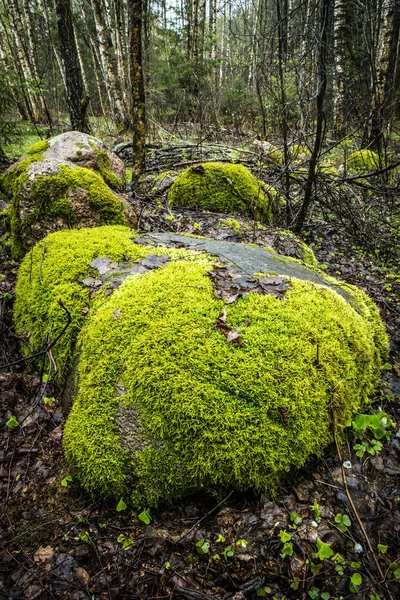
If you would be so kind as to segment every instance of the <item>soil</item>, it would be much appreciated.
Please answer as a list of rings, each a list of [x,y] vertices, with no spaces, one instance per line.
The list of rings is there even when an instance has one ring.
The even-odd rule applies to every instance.
[[[315,598],[348,598],[372,600],[400,598],[400,438],[398,434],[400,386],[400,288],[393,278],[393,271],[353,242],[339,222],[316,215],[309,223],[304,235],[326,272],[363,288],[377,302],[391,338],[391,360],[385,367],[381,388],[373,399],[372,412],[381,407],[397,423],[379,455],[356,456],[353,446],[357,443],[351,431],[341,449],[341,458],[333,444],[322,459],[311,460],[303,471],[290,473],[277,498],[224,490],[218,498],[199,493],[161,510],[135,514],[122,505],[108,505],[85,496],[70,477],[62,452],[62,428],[67,414],[61,402],[61,390],[47,378],[44,368],[32,371],[26,361],[20,362],[19,341],[14,333],[11,315],[18,264],[10,259],[7,245],[1,244],[2,278],[0,282],[0,365],[9,365],[0,370],[2,441],[0,451],[1,544],[0,555],[0,598],[9,599],[149,599],[240,600],[260,597],[286,599]],[[221,215],[174,210],[173,220],[167,206],[149,198],[139,199],[131,193],[128,197],[140,213],[139,228],[143,231],[181,231],[234,241],[235,236],[220,224]],[[254,237],[273,234],[252,229],[238,237],[240,241],[254,241]],[[16,414],[19,424],[13,428],[5,424]],[[361,526],[349,500],[349,494],[360,518]],[[346,473],[347,493],[341,471]],[[330,556],[323,560],[325,550]]]

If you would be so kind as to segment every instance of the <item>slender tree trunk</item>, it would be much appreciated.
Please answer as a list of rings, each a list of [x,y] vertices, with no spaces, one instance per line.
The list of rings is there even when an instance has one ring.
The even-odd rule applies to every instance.
[[[75,38],[70,0],[55,0],[55,5],[58,31],[61,55],[64,66],[67,89],[67,99],[69,110],[72,130],[85,131],[89,128],[86,122],[86,112],[89,98],[85,96],[84,84],[81,71],[79,61]]]
[[[344,121],[345,91],[346,56],[345,47],[347,35],[346,14],[346,0],[334,0],[334,48],[335,76],[334,99],[333,108],[334,112],[333,116],[334,124],[334,130],[337,138],[342,137],[346,129],[346,125]]]
[[[124,124],[125,127],[128,122],[126,108],[123,101],[121,85],[116,73],[114,63],[114,59],[112,42],[103,13],[102,5],[100,0],[92,0],[92,4],[94,12],[96,27],[99,39],[99,51],[104,71],[106,84],[109,91],[109,95],[111,103],[111,109],[113,114],[113,118],[117,124]]]
[[[330,15],[331,5],[331,0],[323,0],[322,19],[321,24],[319,50],[318,65],[318,86],[316,103],[317,107],[317,124],[314,145],[309,164],[309,168],[307,180],[305,186],[303,203],[297,218],[294,229],[296,233],[300,233],[305,222],[312,199],[317,165],[324,138],[325,110],[325,100],[327,84],[327,33]]]
[[[392,85],[392,80],[396,63],[397,51],[399,35],[399,0],[384,0],[382,8],[382,19],[381,24],[379,49],[377,59],[377,79],[372,101],[372,115],[370,141],[376,148],[380,156],[382,155],[384,136],[387,123],[387,105],[391,98]]]
[[[145,142],[146,134],[145,111],[145,95],[142,62],[142,31],[143,9],[142,0],[128,0],[129,21],[130,29],[130,57],[131,59],[130,66],[132,102],[131,117],[132,115],[133,147],[132,181],[137,183],[140,177],[145,171]]]

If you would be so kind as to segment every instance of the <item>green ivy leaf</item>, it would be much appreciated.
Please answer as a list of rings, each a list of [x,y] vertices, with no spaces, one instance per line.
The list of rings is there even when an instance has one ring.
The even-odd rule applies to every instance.
[[[15,416],[11,416],[9,420],[7,421],[6,426],[10,428],[14,428],[18,426],[19,425],[19,421],[17,420]]]
[[[70,484],[69,483],[73,481],[72,476],[68,475],[61,481],[61,486],[66,487]]]
[[[379,551],[381,554],[385,554],[386,553],[388,549],[388,545],[378,544],[377,547]]]
[[[221,534],[219,534],[216,540],[216,543],[222,543],[226,541],[226,538]]]

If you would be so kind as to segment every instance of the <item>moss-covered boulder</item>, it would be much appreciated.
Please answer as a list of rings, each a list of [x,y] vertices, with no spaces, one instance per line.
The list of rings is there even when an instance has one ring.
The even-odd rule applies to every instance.
[[[171,206],[184,206],[217,212],[236,213],[254,217],[263,222],[269,222],[271,218],[270,201],[264,190],[264,185],[255,178],[245,166],[238,164],[210,163],[197,165],[186,170],[174,181],[169,194],[169,202]]]
[[[75,227],[90,227],[105,224],[136,224],[135,214],[127,202],[117,194],[125,188],[125,167],[121,160],[106,148],[100,140],[81,132],[67,132],[34,145],[27,150],[26,156],[10,167],[0,178],[0,189],[9,199],[9,224],[14,258],[21,258],[27,249],[50,232],[61,229]]]
[[[220,490],[231,487],[271,492],[291,467],[301,467],[310,455],[320,455],[333,438],[331,416],[334,410],[339,428],[367,401],[379,381],[381,360],[388,352],[387,337],[376,306],[361,290],[330,278],[295,261],[249,245],[170,234],[152,234],[140,239],[125,227],[104,227],[52,233],[33,248],[22,262],[18,278],[15,317],[17,330],[33,350],[42,347],[49,333],[53,339],[63,330],[67,319],[58,299],[71,313],[71,323],[52,351],[62,378],[72,364],[76,364],[74,402],[64,430],[64,448],[73,475],[91,495],[103,497],[131,499],[134,505],[155,506],[199,489]]]

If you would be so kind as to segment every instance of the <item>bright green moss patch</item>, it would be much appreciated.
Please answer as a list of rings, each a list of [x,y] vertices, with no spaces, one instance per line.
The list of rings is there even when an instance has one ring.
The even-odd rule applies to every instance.
[[[235,164],[206,163],[187,169],[174,181],[169,194],[169,205],[181,205],[218,212],[237,213],[254,217],[265,222],[269,222],[271,217],[270,203],[263,189],[263,184],[255,179],[248,169],[241,165]]]
[[[27,342],[32,351],[42,348],[51,329],[53,340],[63,328],[66,321],[65,313],[57,303],[60,297],[72,316],[72,322],[59,344],[54,347],[53,352],[59,371],[59,379],[63,378],[74,360],[75,346],[77,335],[86,319],[82,309],[89,304],[89,289],[79,282],[87,276],[96,276],[96,272],[89,266],[91,261],[98,257],[108,257],[114,261],[122,260],[126,256],[141,258],[146,255],[146,251],[131,242],[132,233],[127,227],[105,226],[90,230],[86,229],[59,232],[49,235],[30,250],[21,263],[17,281],[14,317],[17,331]],[[22,350],[28,354],[26,347],[22,346]],[[51,255],[51,260],[46,259]]]
[[[226,305],[214,296],[213,283],[208,275],[218,259],[203,252],[137,245],[131,240],[132,232],[122,226],[54,233],[39,243],[23,261],[18,278],[15,317],[19,334],[27,338],[34,348],[40,346],[51,326],[53,336],[62,328],[65,318],[56,301],[60,297],[71,312],[74,322],[53,352],[58,365],[65,370],[78,357],[76,398],[64,430],[64,449],[74,475],[89,493],[104,498],[131,494],[134,506],[157,506],[199,489],[249,488],[270,493],[293,466],[300,468],[311,454],[319,455],[332,440],[331,407],[335,409],[340,427],[365,403],[379,381],[381,359],[388,352],[387,338],[376,307],[361,291],[347,285],[350,302],[326,286],[291,278],[285,297],[252,293]],[[102,288],[90,301],[88,289],[79,282],[89,274],[96,276],[88,266],[95,257],[106,257],[128,266],[150,254],[168,255],[169,261],[142,274],[129,275],[109,297]],[[240,332],[241,343],[229,342],[215,321],[225,307],[227,324]],[[331,286],[344,285],[330,278]]]
[[[300,158],[307,157],[305,158],[311,157],[311,153],[309,149],[305,146],[298,144],[293,144],[289,149],[289,153],[291,158],[295,159],[295,160]]]
[[[76,210],[69,197],[71,191],[80,188],[87,193],[89,207],[96,216],[99,224],[126,224],[126,219],[124,215],[121,200],[113,194],[100,175],[92,170],[76,166],[72,168],[61,164],[59,173],[50,176],[38,175],[32,181],[29,192],[31,209],[28,215],[21,219],[20,212],[20,197],[22,193],[22,186],[28,181],[27,170],[32,161],[28,162],[34,155],[22,161],[21,165],[16,166],[16,170],[10,178],[13,183],[11,188],[13,193],[10,208],[10,225],[14,258],[21,258],[26,250],[26,243],[22,242],[21,238],[29,238],[31,228],[37,223],[41,223],[45,219],[49,220],[62,219],[65,226],[71,227],[75,225],[77,218]]]
[[[98,148],[96,144],[90,142],[90,147],[94,150],[98,157],[98,166],[102,177],[109,187],[115,190],[119,191],[123,191],[125,187],[124,181],[115,174],[111,169],[111,160],[107,152]]]
[[[366,149],[362,149],[351,153],[348,159],[348,164],[349,168],[359,172],[369,172],[378,169],[379,165],[379,157],[377,153],[371,150]]]
[[[49,146],[49,144],[48,140],[43,140],[34,144],[28,148],[25,152],[25,154],[32,155],[34,155],[42,153],[46,151]]]

